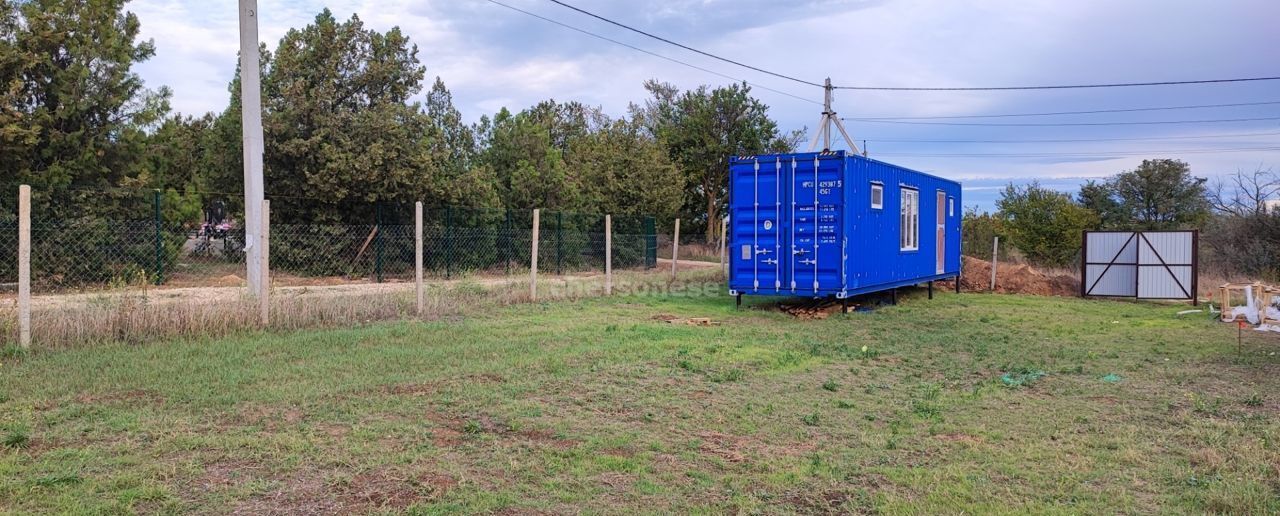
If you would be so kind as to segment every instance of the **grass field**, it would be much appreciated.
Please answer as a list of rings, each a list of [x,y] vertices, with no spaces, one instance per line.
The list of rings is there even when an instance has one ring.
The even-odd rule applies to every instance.
[[[490,308],[430,322],[382,323],[360,328],[5,354],[0,376],[0,513],[243,513],[390,512],[600,513],[849,512],[910,513],[1275,513],[1280,504],[1280,337],[1247,332],[1238,352],[1235,328],[1200,317],[1175,318],[1182,306],[1010,296],[941,294],[930,302],[917,291],[898,306],[817,321],[800,321],[763,308],[735,311],[729,297],[628,297]],[[1005,386],[1002,374],[1044,370],[1047,375],[1022,387]],[[709,327],[672,324],[657,320],[668,314],[723,322]]]

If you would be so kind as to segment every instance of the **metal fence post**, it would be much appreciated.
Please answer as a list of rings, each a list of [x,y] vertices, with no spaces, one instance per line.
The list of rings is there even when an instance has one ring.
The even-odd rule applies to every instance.
[[[382,269],[383,261],[383,230],[382,226],[383,222],[382,207],[381,201],[375,201],[375,240],[374,244],[375,248],[375,280],[380,284],[383,280],[383,273]]]
[[[646,269],[656,268],[657,262],[657,248],[656,219],[653,217],[644,217],[644,263]]]
[[[30,266],[31,242],[31,191],[29,185],[20,185],[19,191],[18,252],[18,313],[19,343],[22,348],[29,348],[31,343],[31,283]]]
[[[154,189],[153,194],[154,220],[154,282],[157,286],[163,283],[163,247],[161,202],[162,194],[159,189]]]
[[[556,237],[557,241],[556,254],[556,271],[557,275],[562,275],[563,239],[563,212],[558,210],[556,220]]]
[[[444,239],[446,247],[446,257],[445,261],[446,269],[446,279],[451,279],[451,275],[453,259],[453,249],[454,247],[452,227],[452,207],[447,205],[445,208],[445,218],[443,230]]]

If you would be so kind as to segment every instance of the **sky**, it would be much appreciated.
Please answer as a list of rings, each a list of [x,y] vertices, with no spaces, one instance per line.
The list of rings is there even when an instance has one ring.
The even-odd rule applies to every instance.
[[[1103,1],[1003,0],[964,2],[913,0],[566,0],[579,7],[707,52],[807,81],[856,86],[961,87],[1171,81],[1280,75],[1280,3],[1273,0],[1225,0],[1218,2],[1150,0]],[[962,181],[965,205],[990,210],[1003,185],[1033,182],[1071,192],[1083,181],[1133,169],[1145,158],[1174,158],[1189,162],[1195,175],[1210,178],[1261,167],[1280,171],[1280,120],[1216,123],[1062,126],[933,125],[937,123],[1078,124],[1188,121],[1280,117],[1280,81],[1208,85],[1033,91],[959,92],[897,92],[837,91],[834,108],[844,118],[946,117],[1273,102],[1263,105],[1058,116],[910,120],[929,124],[846,121],[851,137],[874,158]],[[747,80],[783,130],[814,129],[821,113],[822,89],[745,69],[655,41],[543,0],[500,0],[506,4],[714,72],[698,70],[586,35],[483,0],[259,0],[260,37],[272,50],[289,28],[306,26],[326,6],[341,20],[356,13],[370,29],[398,27],[416,43],[429,80],[441,76],[468,122],[504,107],[517,111],[549,98],[598,106],[615,117],[646,98],[643,81],[656,78],[684,89]],[[150,87],[169,86],[175,110],[193,115],[225,108],[238,50],[237,5],[231,0],[134,0],[126,6],[141,19],[142,37],[155,40],[157,55],[136,68]],[[1027,140],[1077,140],[1068,142],[1031,142]]]

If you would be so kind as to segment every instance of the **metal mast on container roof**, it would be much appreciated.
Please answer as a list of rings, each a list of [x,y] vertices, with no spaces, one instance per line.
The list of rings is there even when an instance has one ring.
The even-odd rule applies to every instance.
[[[832,84],[829,77],[824,81],[824,110],[820,119],[817,132],[814,136],[809,149],[810,152],[815,152],[820,138],[823,143],[822,151],[827,151],[831,150],[831,126],[833,125],[837,128],[852,151],[857,154],[859,151],[854,141],[848,134],[836,112],[832,108],[833,93],[835,88]]]

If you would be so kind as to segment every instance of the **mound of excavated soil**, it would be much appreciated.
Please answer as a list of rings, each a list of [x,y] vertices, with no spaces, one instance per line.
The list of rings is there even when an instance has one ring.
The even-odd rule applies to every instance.
[[[1008,293],[1053,296],[1077,296],[1079,292],[1079,280],[1075,276],[1064,274],[1048,274],[1024,264],[1011,264],[999,263],[997,269],[997,280],[996,293]],[[991,271],[991,262],[967,256],[962,258],[962,273],[960,281],[961,290],[968,292],[988,292],[990,287]],[[954,288],[954,282],[940,282],[940,288]]]

